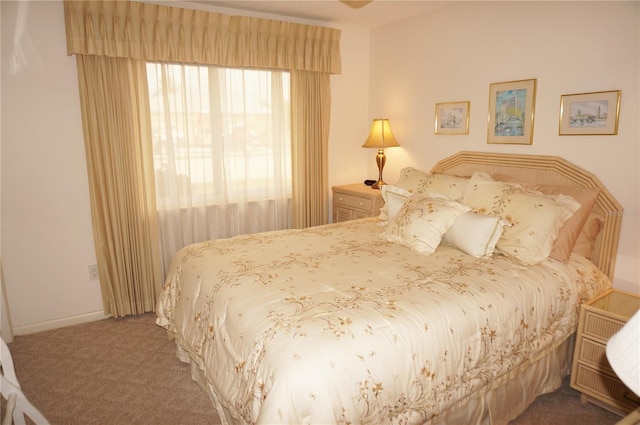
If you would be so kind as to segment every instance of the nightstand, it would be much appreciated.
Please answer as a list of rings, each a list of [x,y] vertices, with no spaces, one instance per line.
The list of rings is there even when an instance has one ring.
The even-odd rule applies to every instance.
[[[377,216],[381,207],[384,205],[380,189],[374,189],[362,183],[333,187],[333,223],[361,218]]]
[[[640,399],[620,381],[607,360],[605,350],[608,339],[619,330],[640,307],[640,296],[622,291],[611,289],[582,305],[581,307],[571,374],[570,386],[581,392],[581,402],[591,402],[622,416],[635,409],[640,407]]]

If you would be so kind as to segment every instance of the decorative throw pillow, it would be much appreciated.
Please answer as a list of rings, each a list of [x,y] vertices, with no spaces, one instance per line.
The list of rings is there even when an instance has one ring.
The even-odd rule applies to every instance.
[[[481,258],[491,256],[494,252],[496,244],[504,232],[505,226],[510,225],[503,217],[483,215],[469,211],[457,217],[454,223],[443,236],[443,242],[453,246],[462,251],[475,257]]]
[[[459,200],[462,196],[465,188],[468,183],[469,179],[440,173],[430,173],[416,169],[412,167],[406,167],[401,170],[396,186],[413,193],[438,193],[454,200]]]
[[[396,186],[390,185],[384,185],[381,189],[381,194],[384,201],[384,205],[380,210],[380,214],[379,216],[380,220],[388,220],[394,217],[397,212],[407,199],[411,196],[411,192]]]
[[[588,259],[591,259],[595,244],[596,239],[598,236],[605,220],[599,215],[592,212],[589,216],[587,221],[583,227],[574,247],[573,252],[583,256]]]
[[[546,259],[549,255],[562,225],[580,208],[580,204],[571,197],[563,195],[546,195],[538,192],[525,189],[518,185],[495,181],[485,172],[476,172],[472,176],[463,196],[463,203],[470,206],[476,212],[504,218],[512,225],[505,230],[496,246],[500,251],[515,258],[524,265],[536,264]]]
[[[600,192],[600,188],[590,188],[569,186],[549,185],[524,182],[506,175],[495,174],[491,176],[496,180],[505,182],[518,184],[526,189],[538,191],[544,194],[553,195],[557,195],[561,194],[571,197],[582,205],[574,214],[571,218],[566,221],[560,229],[549,256],[564,263],[568,262],[577,240],[590,214]]]
[[[416,194],[407,199],[394,217],[390,219],[384,232],[381,233],[381,237],[389,241],[404,245],[416,251],[427,255],[433,253],[442,240],[442,236],[451,226],[457,217],[471,208],[458,202],[439,197],[432,197]]]

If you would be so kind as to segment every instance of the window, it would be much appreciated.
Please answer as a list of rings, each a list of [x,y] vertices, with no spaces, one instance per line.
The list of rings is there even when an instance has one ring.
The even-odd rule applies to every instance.
[[[173,208],[183,206],[190,202],[194,205],[203,205],[271,198],[284,185],[290,198],[291,188],[291,166],[289,74],[285,72],[177,65],[148,64],[148,76],[152,123],[154,161],[155,165],[159,208]],[[177,185],[170,180],[177,180]]]
[[[162,243],[171,245],[165,256],[165,260],[181,247],[193,242],[245,233],[286,228],[291,227],[291,196],[292,188],[289,77],[289,72],[225,68],[206,66],[149,63],[147,67],[157,202]]]

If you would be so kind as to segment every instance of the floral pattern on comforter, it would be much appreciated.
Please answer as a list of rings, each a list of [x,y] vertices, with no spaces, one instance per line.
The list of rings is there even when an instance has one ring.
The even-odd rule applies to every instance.
[[[488,259],[478,259],[443,245],[428,257],[380,238],[381,228],[375,219],[364,219],[306,229],[260,233],[196,244],[184,248],[174,258],[157,311],[157,321],[200,368],[212,397],[228,418],[237,423],[275,424],[332,423],[342,424],[423,423],[471,393],[575,331],[580,304],[611,285],[591,262],[575,254],[566,266],[552,259],[526,268],[500,254]]]

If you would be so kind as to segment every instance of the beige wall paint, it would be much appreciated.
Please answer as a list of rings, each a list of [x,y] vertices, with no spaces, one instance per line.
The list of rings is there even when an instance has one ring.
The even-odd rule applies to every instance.
[[[640,2],[455,2],[430,14],[372,30],[371,39],[371,91],[370,114],[388,116],[401,147],[387,150],[386,181],[394,182],[402,166],[411,165],[429,170],[437,160],[461,150],[490,151],[560,156],[596,174],[626,209],[623,221],[614,284],[618,288],[640,293],[640,224],[639,201],[640,129],[639,125],[640,67]],[[533,78],[538,79],[533,145],[505,145],[487,144],[487,108],[490,83]],[[609,90],[622,89],[619,132],[617,136],[558,136],[560,95],[566,94]],[[458,136],[433,135],[435,103],[471,100],[470,135]],[[375,165],[371,162],[369,173],[375,172]]]
[[[102,304],[98,284],[88,280],[87,265],[96,263],[92,236],[88,189],[83,143],[75,59],[66,55],[62,2],[1,2],[2,12],[2,191],[2,258],[6,291],[12,322],[18,333],[21,327],[68,318],[70,324],[91,317],[101,317]]]
[[[428,169],[437,159],[462,149],[561,155],[599,175],[629,212],[635,210],[635,216],[625,216],[618,268],[620,275],[616,285],[638,285],[638,167],[640,160],[638,149],[638,59],[640,54],[638,7],[627,4],[608,7],[596,2],[579,13],[560,3],[557,8],[542,2],[536,6],[499,3],[480,6],[471,2],[445,8],[432,17],[422,17],[371,31],[342,26],[342,74],[332,77],[332,109],[329,154],[329,185],[352,183],[376,177],[375,154],[360,147],[368,133],[371,119],[383,115],[389,117],[402,147],[387,150],[386,181],[394,182],[400,168],[409,164]],[[98,282],[89,280],[87,265],[95,263],[75,61],[66,55],[62,1],[1,2],[2,59],[1,174],[2,264],[9,308],[16,333],[28,333],[103,318]],[[486,106],[489,82],[538,77],[538,96],[534,146],[486,146]],[[579,139],[557,137],[557,111],[560,93],[622,88],[623,94],[620,136]],[[435,102],[471,99],[471,132],[469,136],[434,136],[432,131]],[[526,55],[520,53],[517,60],[509,62],[505,55],[487,56],[507,32],[521,29]],[[596,30],[598,37],[594,49],[575,49],[560,29],[550,29],[549,19],[577,34],[588,28]],[[504,25],[519,16],[528,16],[521,24]],[[601,159],[610,158],[617,166],[606,166]],[[590,75],[576,74],[588,67]]]

